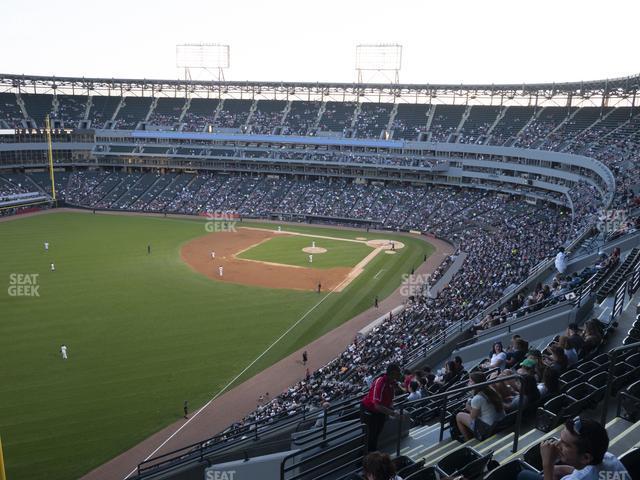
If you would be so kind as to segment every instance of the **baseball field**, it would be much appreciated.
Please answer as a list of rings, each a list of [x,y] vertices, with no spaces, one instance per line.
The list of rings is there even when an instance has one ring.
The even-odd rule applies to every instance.
[[[291,326],[297,325],[235,383],[241,382],[370,307],[376,294],[381,300],[399,286],[403,276],[432,253],[433,247],[421,239],[405,236],[299,225],[278,225],[240,222],[231,225],[197,219],[54,212],[0,223],[0,276],[7,286],[0,294],[0,429],[8,478],[62,480],[77,478],[181,417],[185,399],[193,410],[216,394]],[[68,346],[68,359],[63,361],[59,347]]]

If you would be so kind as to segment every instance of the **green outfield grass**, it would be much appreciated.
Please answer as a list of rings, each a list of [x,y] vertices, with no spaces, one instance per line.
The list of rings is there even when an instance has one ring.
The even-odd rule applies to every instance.
[[[193,410],[207,401],[327,294],[259,288],[214,281],[197,273],[180,261],[180,245],[206,233],[202,220],[69,213],[54,213],[0,223],[0,277],[4,286],[0,294],[0,429],[9,479],[70,480],[107,461],[182,416],[182,402],[188,399]],[[407,247],[399,255],[378,255],[343,293],[331,295],[238,381],[242,381],[371,306],[375,294],[384,299],[400,284],[401,276],[420,264],[433,247],[418,239],[401,237]],[[11,274],[37,274],[38,297],[10,297],[8,286],[17,278]],[[283,227],[290,230],[346,238],[366,235],[361,232],[303,226]],[[69,359],[63,362],[58,349],[63,342],[69,347]],[[50,242],[50,252],[44,252],[44,241]],[[56,272],[50,272],[50,262],[56,263]],[[394,239],[393,234],[374,236]],[[277,226],[243,223],[268,228]],[[148,243],[153,251],[147,255]]]
[[[282,235],[272,238],[245,251],[236,257],[244,259],[257,260],[290,265],[314,268],[354,267],[374,249],[363,243],[314,237]],[[327,248],[327,253],[313,254],[313,261],[309,263],[309,254],[302,251],[304,247],[311,247],[314,240],[316,247]]]

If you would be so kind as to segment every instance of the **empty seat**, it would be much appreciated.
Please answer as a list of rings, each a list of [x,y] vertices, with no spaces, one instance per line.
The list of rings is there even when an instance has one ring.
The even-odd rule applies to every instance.
[[[630,450],[618,458],[625,467],[629,473],[631,479],[636,479],[640,478],[640,448],[635,448]]]
[[[620,393],[619,406],[620,416],[632,422],[636,422],[640,417],[640,381],[637,381],[630,385],[627,389]]]
[[[430,466],[417,471],[406,477],[401,477],[405,480],[439,480],[443,473],[436,468],[438,467]]]
[[[576,403],[571,407],[571,411],[578,415],[583,408],[590,408],[594,407],[592,397],[597,393],[597,389],[593,386],[586,382],[582,382],[567,391],[567,395],[568,395],[576,399]]]
[[[576,369],[573,369],[568,371],[561,375],[560,379],[560,391],[565,392],[572,387],[578,383],[583,380],[583,373]]]
[[[624,359],[625,363],[626,363],[634,367],[640,367],[640,353],[636,353],[632,355]]]
[[[525,461],[518,459],[516,459],[498,467],[490,472],[485,478],[485,480],[512,480],[516,478],[520,472],[527,470],[538,473],[539,471]]]
[[[576,367],[576,370],[583,374],[595,373],[594,370],[597,370],[601,365],[592,361],[588,361],[586,362],[581,364]]]
[[[614,379],[612,385],[612,392],[617,392],[622,388],[630,383],[633,379],[635,372],[634,368],[624,362],[620,362],[615,365],[614,372]]]
[[[600,365],[608,364],[609,360],[609,356],[607,353],[603,353],[594,357],[591,361]]]
[[[487,454],[477,459],[466,465],[462,468],[453,473],[453,477],[461,476],[468,480],[479,480],[483,479],[488,469],[493,456],[493,452],[492,451]]]
[[[393,462],[395,466],[397,472],[399,477],[404,478],[419,470],[423,468],[426,460],[422,459],[416,463],[408,457],[404,456],[394,458]]]
[[[544,407],[539,407],[536,413],[536,417],[535,424],[536,428],[544,432],[549,432],[561,422],[570,417],[574,411],[573,406],[578,402],[574,398],[566,394],[561,394],[545,402]]]
[[[475,450],[469,447],[462,447],[448,454],[437,463],[437,467],[448,475],[452,475],[454,472],[458,471],[467,465],[481,457],[481,455]]]
[[[596,389],[596,392],[593,394],[592,399],[595,404],[599,403],[603,398],[607,383],[608,379],[608,372],[601,372],[589,378],[588,383]]]

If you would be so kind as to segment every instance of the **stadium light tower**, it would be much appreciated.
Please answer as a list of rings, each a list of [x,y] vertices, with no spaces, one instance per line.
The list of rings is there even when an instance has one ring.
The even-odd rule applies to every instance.
[[[402,57],[402,45],[398,44],[361,44],[356,46],[356,63],[357,83],[371,82],[373,77],[377,81],[382,81],[382,83],[399,83],[399,73],[401,69]],[[369,75],[365,79],[365,74]]]
[[[192,80],[192,75],[197,73],[209,75],[218,81],[224,81],[224,70],[229,68],[230,62],[230,46],[221,44],[210,44],[201,43],[197,44],[186,44],[176,45],[176,67],[184,72],[185,80]]]

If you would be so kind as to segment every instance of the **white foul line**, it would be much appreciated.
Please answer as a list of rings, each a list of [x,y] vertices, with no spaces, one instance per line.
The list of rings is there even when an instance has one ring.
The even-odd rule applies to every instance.
[[[187,425],[215,400],[240,377],[256,363],[281,340],[310,314],[314,310],[332,294],[333,294],[336,289],[342,285],[347,279],[345,279],[339,284],[335,286],[330,292],[311,308],[298,320],[289,328],[246,367],[203,406],[198,410],[185,422],[153,451],[142,461],[147,461],[154,455]],[[125,476],[123,480],[127,479],[132,475],[138,471],[136,466],[130,473]]]
[[[385,270],[383,269],[379,270],[374,276],[373,279],[377,279],[378,275],[382,273]]]

